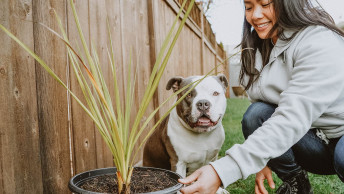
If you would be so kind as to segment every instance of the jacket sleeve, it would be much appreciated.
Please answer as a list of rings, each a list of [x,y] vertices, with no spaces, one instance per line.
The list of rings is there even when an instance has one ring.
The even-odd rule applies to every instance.
[[[212,163],[211,164],[217,172],[225,187],[241,178],[245,179],[250,175],[259,172],[267,163],[270,159],[278,157],[284,153],[301,139],[308,131],[315,120],[321,116],[335,100],[343,95],[344,81],[344,42],[343,38],[331,31],[323,27],[310,27],[314,30],[309,30],[304,33],[298,44],[295,48],[293,55],[294,66],[291,79],[286,90],[281,93],[281,98],[277,108],[272,116],[241,145],[237,144],[225,152],[226,156]]]

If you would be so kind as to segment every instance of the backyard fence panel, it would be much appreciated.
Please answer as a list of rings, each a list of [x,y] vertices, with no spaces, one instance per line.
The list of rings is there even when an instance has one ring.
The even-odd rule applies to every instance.
[[[107,43],[109,50],[110,53],[112,48],[114,52],[114,60],[117,79],[118,85],[121,91],[120,94],[121,100],[119,101],[123,102],[124,100],[124,92],[123,87],[125,80],[125,78],[123,74],[124,70],[122,69],[124,68],[122,48],[122,44],[125,44],[126,40],[122,40],[122,28],[121,30],[122,22],[120,0],[106,0],[106,10],[109,23],[109,28],[111,36],[113,47],[111,48],[110,40],[108,38]],[[114,100],[114,83],[111,83],[112,87],[110,87],[110,91],[112,94]],[[106,29],[102,29],[107,31],[108,30],[107,26]],[[115,108],[118,105],[114,104]],[[113,80],[112,76],[110,80]]]
[[[148,10],[148,3],[145,1],[138,1],[140,2],[135,1],[135,6],[137,6],[136,16],[136,21],[135,28],[140,30],[140,35],[135,35],[137,43],[137,52],[136,59],[137,57],[136,64],[138,69],[138,73],[137,78],[138,81],[135,88],[135,93],[136,93],[134,102],[136,107],[135,114],[136,114],[141,102],[147,87],[150,75],[152,70],[152,66],[150,58],[150,39],[148,21],[149,23]],[[151,113],[155,110],[154,102],[148,106],[146,113],[142,119],[141,118],[140,127],[146,121],[150,113]],[[138,139],[139,143],[135,144],[135,149],[140,149],[136,158],[135,157],[135,162],[141,161],[143,152],[143,147],[139,148],[140,143],[144,140],[142,135],[139,140]],[[155,123],[153,119],[150,123],[145,130],[152,128]]]
[[[204,73],[208,73],[209,72],[214,68],[216,64],[215,65],[215,61],[216,63],[214,53],[212,48],[208,48],[210,47],[208,45],[204,47],[204,56],[205,54],[204,60],[205,58],[204,63]],[[213,74],[217,73],[216,72],[215,69],[212,73]]]
[[[190,49],[192,52],[191,56],[187,56],[192,58],[192,62],[188,63],[190,64],[192,63],[194,67],[191,71],[193,71],[198,75],[203,75],[207,72],[203,72],[202,57],[203,56],[201,46],[202,42],[202,38],[194,35],[194,36],[191,37],[191,41],[192,49]],[[189,35],[195,34],[190,31],[191,34]]]
[[[71,118],[72,122],[70,128],[73,141],[72,149],[73,153],[73,158],[72,158],[74,166],[74,174],[76,174],[88,170],[97,168],[97,164],[95,159],[86,159],[89,158],[96,158],[97,154],[96,151],[95,128],[94,124],[90,117],[85,112],[77,102],[71,97]],[[67,25],[69,39],[72,45],[78,52],[83,59],[86,60],[86,57],[83,51],[83,48],[76,25],[73,14],[72,9],[69,2],[67,0],[68,27]],[[82,30],[86,40],[88,46],[90,49],[89,38],[90,38],[89,31],[89,5],[88,0],[83,1],[76,1],[75,4]],[[72,91],[77,95],[82,102],[86,105],[86,101],[84,100],[82,91],[79,86],[77,79],[74,75],[74,71],[69,61],[70,86]],[[87,77],[86,73],[83,75]]]
[[[0,142],[0,193],[69,193],[67,183],[72,175],[86,170],[113,165],[112,155],[100,137],[93,123],[75,101],[69,97],[65,89],[54,80],[37,63],[34,67],[34,61],[1,31],[0,41],[6,45],[6,49],[0,50],[0,85],[2,93],[0,95],[1,107]],[[173,22],[180,5],[176,0],[157,1],[153,0],[78,0],[74,1],[82,28],[89,48],[92,41],[98,52],[106,82],[110,85],[109,91],[114,94],[112,74],[107,52],[109,45],[107,22],[108,17],[112,37],[121,102],[125,101],[125,89],[127,85],[127,75],[130,56],[133,67],[137,66],[137,84],[135,88],[134,104],[132,115],[136,113],[146,88],[152,68],[162,44]],[[65,44],[58,38],[38,23],[25,22],[20,19],[31,20],[45,24],[54,30],[60,32],[54,15],[55,10],[66,28],[72,44],[77,51],[82,50],[81,44],[72,13],[69,0],[58,1],[54,0],[49,1],[39,0],[32,2],[20,0],[13,1],[5,0],[0,6],[0,22],[7,27],[33,48],[62,79],[83,100],[83,96],[68,60]],[[216,58],[216,49],[206,38],[202,38],[203,30],[200,10],[193,10],[192,15],[184,27],[173,51],[152,103],[148,107],[147,113],[151,112],[172,94],[172,91],[166,91],[166,84],[172,76],[187,76],[204,74],[214,67],[216,60],[222,61],[222,57]],[[166,105],[152,122],[157,121],[161,114],[167,110]],[[136,160],[142,160],[142,148]],[[132,68],[132,79],[134,78],[135,68]],[[141,124],[148,118],[146,114]],[[141,138],[135,148],[142,142]],[[167,104],[172,105],[172,100]],[[81,51],[81,56],[85,59]]]
[[[2,32],[0,32],[0,41],[3,46],[0,53],[0,120],[0,193],[24,193],[28,191],[32,191],[32,193],[42,193],[43,191],[41,168],[39,149],[39,135],[37,107],[35,72],[35,62],[23,49]],[[19,0],[15,1],[11,0],[5,0],[1,2],[0,11],[0,23],[9,29],[32,49],[34,48],[33,33],[33,24],[23,20],[32,20],[32,2]]]
[[[215,57],[217,69],[217,73],[219,74],[223,74],[226,75],[226,69],[225,64],[220,64],[222,63],[221,60],[220,60],[216,57]]]
[[[180,52],[177,52],[182,49],[182,45],[179,44],[183,42],[179,39],[177,44],[176,44],[172,53],[171,54],[170,59],[167,64],[163,77],[162,77],[158,88],[159,94],[158,99],[159,97],[158,103],[160,104],[166,100],[169,96],[173,94],[172,90],[166,92],[166,86],[171,77],[178,76],[183,76],[186,71],[186,67],[182,63],[181,56],[179,56]],[[158,25],[154,27],[156,32],[155,42],[155,46],[159,52],[165,39],[174,21],[175,14],[171,7],[166,3],[162,1],[159,1],[157,7],[158,5],[158,10],[154,16],[156,18]],[[174,99],[173,99],[163,107],[160,112],[160,116],[167,111],[169,106],[173,103]],[[176,24],[179,25],[179,22]],[[179,38],[181,38],[181,34],[180,36]]]
[[[141,1],[132,0],[128,1],[123,1],[121,10],[122,14],[122,37],[124,41],[122,47],[123,55],[124,73],[125,79],[124,86],[125,92],[128,88],[127,79],[134,80],[136,73],[136,79],[137,83],[135,84],[134,93],[135,92],[133,106],[131,112],[132,119],[131,124],[132,125],[136,116],[147,86],[151,72],[151,66],[152,66],[150,58],[150,41],[148,21],[148,5],[147,1]],[[153,102],[148,107],[146,113],[140,121],[141,126],[146,120],[149,114],[154,111]],[[135,145],[133,149],[137,150],[144,137],[142,136]],[[142,150],[141,148],[135,160],[135,163],[141,160]],[[127,77],[130,63],[132,65],[131,72],[131,78]],[[152,123],[146,127],[149,129],[153,126]]]
[[[98,55],[100,64],[104,77],[105,81],[108,86],[113,86],[112,75],[111,67],[108,55],[108,44],[109,40],[108,35],[107,19],[108,15],[106,11],[106,0],[98,0],[96,1],[89,1],[89,16],[90,20],[89,24],[90,36],[90,41],[94,48],[95,48]],[[111,167],[113,166],[113,158],[110,150],[107,146],[105,142],[99,132],[95,128],[96,145],[97,166],[98,168]]]
[[[192,54],[187,57],[191,59],[191,61],[187,64],[189,65],[193,65],[191,72],[193,72],[198,75],[203,75],[207,72],[203,72],[202,57],[202,46],[201,48],[202,42],[202,38],[201,38],[197,36],[191,36],[193,34],[191,30],[190,33],[190,37],[191,35],[190,41],[191,40],[190,44],[192,47],[193,48],[188,50],[192,51]]]
[[[167,65],[166,70],[163,76],[158,90],[161,91],[159,94],[159,102],[161,103],[169,97],[174,92],[170,91],[162,92],[166,90],[166,86],[168,82],[172,77],[177,76],[187,77],[193,75],[202,75],[202,55],[201,48],[202,40],[200,36],[201,33],[198,28],[193,21],[189,19],[182,30],[174,49],[171,55],[171,57]],[[156,44],[155,44],[158,49],[159,50],[167,34],[171,27],[177,12],[179,8],[178,4],[174,1],[159,1],[159,8],[156,17],[157,23],[160,23],[156,27],[156,31],[157,37],[155,38]],[[174,102],[173,98],[168,104],[168,105],[163,108],[161,112],[165,112],[169,106]]]
[[[122,43],[121,47],[122,51],[123,81],[123,93],[124,97],[123,102],[125,108],[125,101],[127,100],[126,93],[127,95],[127,90],[129,86],[127,82],[133,80],[136,69],[135,67],[137,63],[138,48],[137,47],[137,35],[141,36],[142,35],[139,29],[136,28],[137,12],[137,8],[135,4],[134,0],[130,0],[126,1],[120,1],[121,23],[122,21],[121,29],[121,33]],[[134,110],[132,110],[131,115],[131,122],[136,112],[136,107],[137,106],[133,105]],[[131,72],[130,77],[133,79],[129,79],[128,74],[129,68],[131,68]]]
[[[111,49],[110,39],[108,38],[108,34],[104,35],[107,39],[107,46],[110,53],[112,48],[114,52],[114,58],[115,68],[117,79],[116,78],[118,85],[121,105],[113,104],[116,111],[117,106],[124,107],[125,98],[125,94],[124,85],[126,82],[126,75],[124,75],[124,69],[127,65],[124,61],[125,57],[123,51],[123,45],[127,42],[123,38],[123,28],[122,30],[123,22],[123,1],[119,0],[106,0],[105,3],[106,6],[103,11],[106,10],[109,23],[109,30],[106,25],[104,29],[100,29],[107,33],[110,29],[111,38],[113,46]],[[112,94],[112,99],[115,103],[114,79],[113,75],[112,70],[109,69],[111,76],[109,73],[109,89]],[[109,152],[107,147],[103,146],[102,149],[108,153],[104,157],[108,158],[108,163],[105,165],[107,166],[111,165],[109,159],[111,158],[113,164],[113,158],[111,153]],[[97,157],[98,163],[101,163],[101,157]],[[109,60],[106,60],[106,64],[110,65]]]
[[[153,69],[156,62],[156,58],[158,54],[156,50],[156,38],[158,35],[156,30],[157,22],[157,17],[156,16],[158,12],[158,1],[152,0],[147,0],[147,11],[148,27],[148,31],[149,51],[149,59],[150,67],[151,71]],[[155,92],[152,101],[153,107],[158,107],[159,105],[159,92]],[[158,112],[153,116],[156,122],[159,118],[160,112],[158,109]],[[145,84],[147,84],[149,80],[144,80]]]
[[[177,43],[177,47],[174,52],[175,56],[172,61],[173,65],[172,63],[170,67],[169,68],[181,67],[180,68],[176,68],[181,70],[178,75],[185,77],[195,75],[202,75],[201,60],[201,54],[200,45],[202,40],[201,39],[198,35],[194,33],[192,29],[187,25],[186,24],[182,31]]]
[[[42,68],[38,64],[36,69],[37,83],[37,89],[38,115],[40,135],[41,151],[40,149],[41,158],[44,193],[67,193],[68,189],[66,186],[66,182],[71,176],[69,141],[68,130],[69,123],[68,119],[67,96],[66,90],[62,87]],[[66,84],[66,71],[67,57],[64,43],[58,38],[38,23],[34,23],[34,32],[35,52],[45,60],[55,72]],[[66,19],[66,1],[52,1],[38,0],[33,2],[33,20],[44,24],[56,31],[60,31],[55,18],[54,9],[61,18],[64,26]]]

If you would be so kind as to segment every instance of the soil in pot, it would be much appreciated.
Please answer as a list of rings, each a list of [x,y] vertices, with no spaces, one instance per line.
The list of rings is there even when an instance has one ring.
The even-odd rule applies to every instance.
[[[171,179],[167,173],[163,171],[153,171],[148,169],[144,171],[134,169],[133,174],[131,179],[131,183],[130,187],[131,193],[143,193],[152,192],[165,189],[173,186],[177,184],[176,180]],[[82,189],[95,192],[104,193],[112,193],[117,194],[118,192],[117,179],[116,174],[108,175],[101,175],[90,179],[86,181],[81,185],[79,185]]]

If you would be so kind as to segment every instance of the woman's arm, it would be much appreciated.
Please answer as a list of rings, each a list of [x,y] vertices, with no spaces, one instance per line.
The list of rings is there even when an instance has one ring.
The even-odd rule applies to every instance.
[[[295,48],[293,55],[294,66],[291,79],[286,90],[281,93],[281,98],[278,107],[272,117],[267,121],[258,129],[241,145],[235,145],[226,152],[226,156],[212,163],[224,186],[228,186],[239,178],[245,178],[251,174],[256,173],[265,167],[268,161],[281,155],[285,152],[305,135],[314,121],[320,117],[328,108],[328,107],[344,94],[344,76],[342,75],[344,71],[344,43],[343,39],[329,30],[323,27],[310,27],[310,30],[306,30]]]

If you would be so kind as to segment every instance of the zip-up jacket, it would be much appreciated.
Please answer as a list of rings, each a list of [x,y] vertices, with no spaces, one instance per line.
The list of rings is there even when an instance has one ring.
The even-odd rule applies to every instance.
[[[226,156],[216,161],[211,163],[216,171],[225,187],[239,179],[245,179],[250,175],[258,172],[265,167],[267,163],[270,159],[278,157],[284,153],[300,140],[311,128],[317,128],[322,130],[329,139],[343,136],[344,132],[344,39],[333,31],[321,26],[311,26],[301,30],[291,41],[285,41],[278,39],[270,55],[269,61],[263,68],[262,57],[259,51],[256,52],[256,69],[262,72],[260,76],[247,92],[252,102],[261,101],[279,105],[278,106],[272,116],[259,128],[241,145],[237,144],[226,151]],[[291,37],[293,31],[284,31],[285,37]]]

